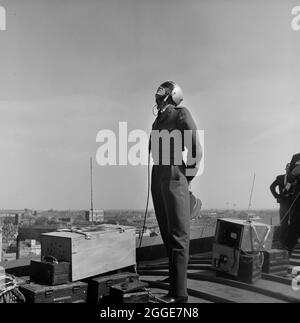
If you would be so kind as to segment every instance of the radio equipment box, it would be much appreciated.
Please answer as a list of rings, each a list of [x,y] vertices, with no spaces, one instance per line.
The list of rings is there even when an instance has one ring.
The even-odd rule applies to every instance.
[[[226,273],[231,275],[236,276],[238,275],[239,267],[239,260],[240,254],[239,250],[233,248],[225,245],[216,244],[216,242],[213,246],[212,264],[213,268],[217,271]]]
[[[254,283],[260,279],[262,275],[262,266],[261,259],[262,255],[257,253],[255,254],[241,254],[240,257],[238,280],[249,284],[253,284]]]
[[[216,272],[216,276],[230,279],[243,282],[250,284],[253,284],[261,278],[262,270],[261,271],[260,255],[256,253],[257,254],[240,254],[239,256],[239,260],[238,271],[237,275],[233,275],[229,272],[219,271]]]
[[[276,275],[285,275],[288,273],[289,265],[289,257],[288,252],[287,250],[273,249],[272,250],[266,251],[264,253],[264,262],[262,270],[263,272],[264,273]]]
[[[110,287],[110,299],[117,303],[143,303],[148,302],[149,298],[149,292],[144,289],[150,284],[134,279],[131,280],[131,281],[123,283],[116,284]]]
[[[65,284],[70,281],[70,262],[60,262],[56,261],[53,257],[47,257],[40,261],[36,261],[32,260],[30,266],[30,281],[41,284],[50,285],[54,285]]]
[[[88,283],[88,302],[93,303],[98,303],[102,301],[105,301],[110,294],[110,287],[111,287],[116,284],[122,283],[126,283],[134,280],[138,280],[139,276],[138,274],[129,272],[120,272],[122,273],[118,273],[109,275],[104,275],[90,279]]]
[[[87,297],[87,288],[88,284],[83,282],[75,282],[77,283],[72,283],[55,286],[50,287],[50,286],[41,285],[33,283],[22,285],[19,288],[21,292],[24,296],[27,303],[86,303]]]
[[[251,252],[261,250],[270,250],[272,247],[273,235],[273,231],[272,227],[263,223],[253,221],[249,222],[244,220],[227,218],[219,219],[217,221],[215,236],[215,243],[220,245],[224,245],[235,249],[247,252]]]
[[[41,255],[55,257],[58,261],[69,262],[71,265],[71,281],[76,281],[85,278],[98,275],[123,268],[132,266],[136,264],[136,238],[135,227],[102,224],[102,225],[84,227],[79,229],[68,229],[47,233],[41,235]]]

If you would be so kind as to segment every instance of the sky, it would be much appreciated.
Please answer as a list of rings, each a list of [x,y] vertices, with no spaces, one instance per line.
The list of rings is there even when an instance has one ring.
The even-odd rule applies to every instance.
[[[288,0],[152,0],[0,0],[0,6],[6,7],[7,29],[0,32],[0,208],[69,209],[89,209],[89,157],[94,159],[94,207],[108,209],[141,209],[145,207],[147,191],[147,166],[98,166],[95,157],[100,144],[96,142],[96,134],[104,128],[118,132],[118,122],[127,121],[128,130],[139,129],[149,133],[153,120],[152,109],[156,89],[164,80],[173,80],[182,87],[184,94],[183,105],[190,110],[199,129],[205,130],[205,167],[203,175],[196,178],[192,184],[193,193],[202,200],[203,208],[247,208],[254,172],[256,176],[252,208],[278,208],[268,188],[276,176],[284,172],[285,165],[299,149],[300,51],[300,33],[291,29],[291,11],[300,1]]]

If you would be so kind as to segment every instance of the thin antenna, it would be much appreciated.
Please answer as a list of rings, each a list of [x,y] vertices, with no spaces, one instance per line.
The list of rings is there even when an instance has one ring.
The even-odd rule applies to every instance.
[[[252,200],[254,187],[256,176],[255,172],[254,175],[252,185],[250,196],[248,210],[249,211],[252,205]]]
[[[90,157],[90,192],[91,194],[90,199],[91,205],[91,209],[92,223],[94,219],[93,214],[94,209],[93,204],[93,178],[92,157]]]

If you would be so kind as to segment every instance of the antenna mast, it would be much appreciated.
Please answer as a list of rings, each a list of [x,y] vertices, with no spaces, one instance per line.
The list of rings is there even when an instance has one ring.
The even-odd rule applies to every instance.
[[[249,211],[252,205],[252,200],[254,187],[256,176],[255,172],[254,175],[252,185],[250,196],[248,208],[248,212]],[[248,215],[248,222],[249,220],[249,213]]]
[[[90,157],[90,192],[91,196],[90,197],[91,209],[92,223],[94,219],[93,214],[94,209],[93,204],[93,178],[92,157]]]

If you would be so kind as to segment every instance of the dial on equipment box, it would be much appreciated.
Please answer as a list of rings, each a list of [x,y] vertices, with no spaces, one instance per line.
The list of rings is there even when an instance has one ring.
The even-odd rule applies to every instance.
[[[70,262],[71,276],[70,274],[71,281],[75,281],[127,267],[136,265],[136,237],[135,228],[130,226],[110,225],[101,225],[84,227],[79,229],[62,230],[41,235],[41,257],[50,256],[54,257],[60,262]]]

